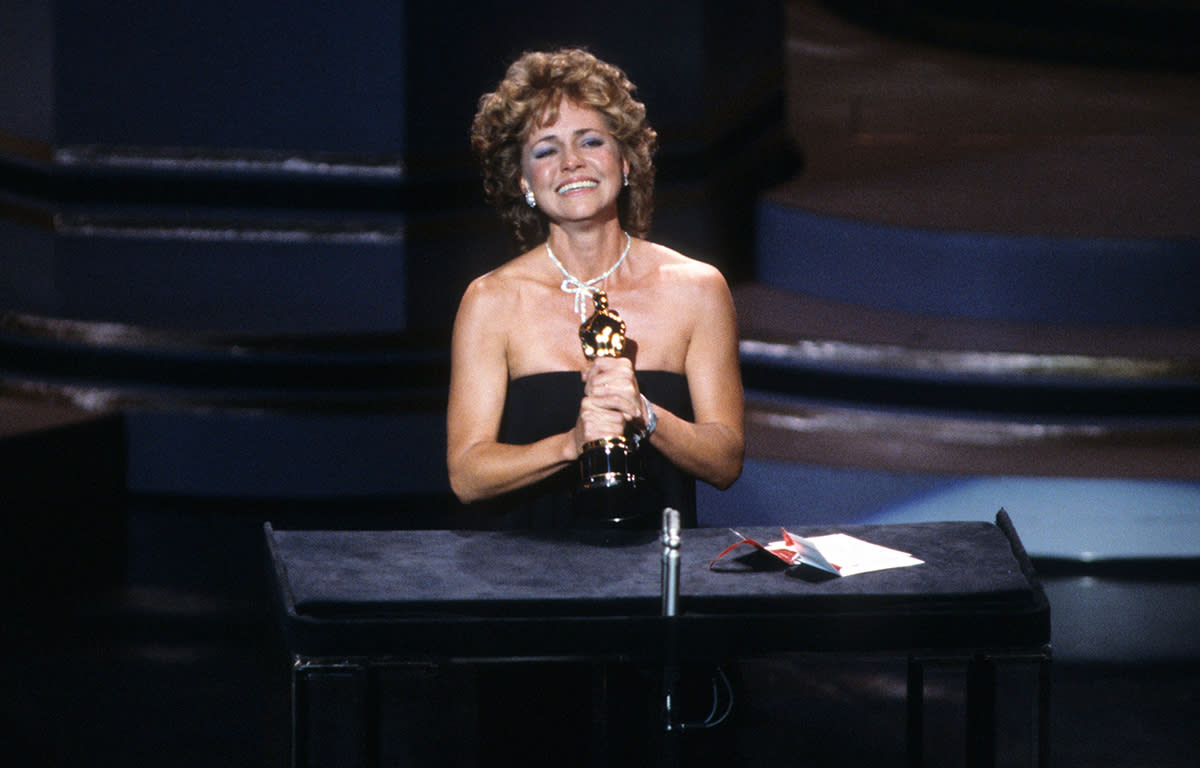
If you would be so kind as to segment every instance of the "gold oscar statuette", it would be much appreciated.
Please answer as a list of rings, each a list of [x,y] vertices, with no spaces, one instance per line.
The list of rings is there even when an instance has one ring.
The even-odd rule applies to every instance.
[[[629,486],[634,486],[637,482],[635,444],[624,435],[617,435],[588,442],[584,445],[580,456],[581,486],[583,490]],[[609,308],[606,292],[593,291],[594,313],[580,327],[579,334],[584,355],[589,361],[599,357],[620,357],[626,347],[625,324],[617,312]]]

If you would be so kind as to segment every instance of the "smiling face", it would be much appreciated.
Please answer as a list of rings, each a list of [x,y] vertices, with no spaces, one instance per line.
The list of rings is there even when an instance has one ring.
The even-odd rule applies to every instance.
[[[558,107],[557,117],[552,123],[534,127],[522,146],[522,191],[532,190],[539,206],[552,221],[573,221],[606,216],[616,216],[616,202],[629,166],[622,155],[619,143],[612,135],[602,114],[593,108],[575,105],[565,99]]]

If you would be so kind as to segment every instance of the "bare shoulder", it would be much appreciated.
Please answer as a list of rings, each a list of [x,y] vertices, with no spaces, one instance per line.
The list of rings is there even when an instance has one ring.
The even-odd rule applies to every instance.
[[[475,312],[501,313],[520,306],[522,293],[535,278],[536,273],[532,268],[530,254],[526,253],[488,272],[473,279],[466,288],[460,306],[460,314]]]
[[[725,278],[717,267],[709,263],[688,256],[661,244],[647,243],[647,252],[651,257],[648,261],[656,272],[664,290],[682,297],[694,299],[704,298],[710,300],[728,295],[729,291]]]

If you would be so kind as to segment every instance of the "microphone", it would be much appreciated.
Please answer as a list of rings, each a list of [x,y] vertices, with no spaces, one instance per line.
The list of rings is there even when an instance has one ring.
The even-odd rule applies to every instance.
[[[668,507],[663,510],[663,525],[661,539],[663,545],[662,560],[662,612],[664,616],[672,617],[677,615],[679,598],[681,526],[679,511]]]
[[[676,700],[679,675],[677,625],[674,619],[678,611],[680,571],[680,512],[670,507],[663,509],[661,541],[663,545],[662,556],[662,614],[669,619],[666,629],[663,687],[663,726],[666,737],[664,743],[663,765],[676,766],[678,759],[678,737],[682,726],[679,722],[676,710]]]
[[[679,738],[685,729],[699,728],[704,729],[715,727],[727,718],[733,708],[733,693],[728,678],[719,666],[714,670],[712,712],[702,721],[690,723],[681,721],[678,709],[678,690],[680,678],[679,627],[676,621],[680,592],[680,572],[681,520],[679,511],[668,507],[663,510],[661,540],[662,546],[662,615],[671,620],[666,623],[664,658],[663,697],[663,725],[665,737],[662,766],[677,766],[679,758]],[[720,709],[722,689],[726,697],[724,709]]]

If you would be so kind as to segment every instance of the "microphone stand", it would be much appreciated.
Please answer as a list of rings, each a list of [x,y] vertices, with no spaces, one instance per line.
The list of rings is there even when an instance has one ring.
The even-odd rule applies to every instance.
[[[678,655],[678,625],[676,620],[678,609],[680,586],[680,512],[667,507],[663,512],[661,541],[663,545],[662,558],[662,614],[665,620],[665,640],[663,698],[663,721],[664,733],[662,766],[677,766],[679,759],[679,743],[682,730],[676,711],[676,697],[680,673]]]

